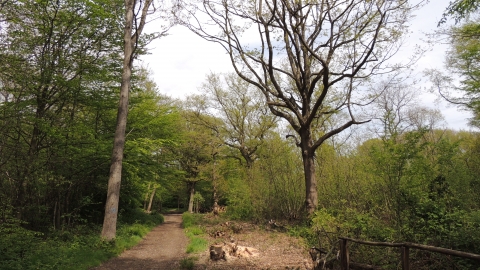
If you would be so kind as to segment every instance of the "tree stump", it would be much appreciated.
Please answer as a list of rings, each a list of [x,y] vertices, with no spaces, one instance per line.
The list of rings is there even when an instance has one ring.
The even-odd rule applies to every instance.
[[[216,261],[223,259],[225,260],[225,252],[222,245],[214,245],[210,246],[210,259]]]

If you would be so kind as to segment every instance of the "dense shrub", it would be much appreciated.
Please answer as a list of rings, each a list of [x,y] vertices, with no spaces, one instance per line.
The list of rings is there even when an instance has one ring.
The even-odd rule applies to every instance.
[[[163,221],[163,216],[156,214],[148,215],[139,211],[134,215],[135,217],[131,223],[121,223],[118,225],[117,236],[114,242],[105,242],[100,239],[100,226],[94,226],[88,227],[86,226],[73,228],[68,231],[55,231],[44,234],[35,232],[22,228],[18,222],[0,223],[0,268],[5,270],[28,269],[86,269],[97,265],[113,256],[117,255],[138,243],[142,238],[146,234],[155,226]]]

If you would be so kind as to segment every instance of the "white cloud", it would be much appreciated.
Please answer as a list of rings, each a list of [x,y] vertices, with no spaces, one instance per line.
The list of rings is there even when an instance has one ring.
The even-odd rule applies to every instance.
[[[194,93],[204,80],[207,73],[211,72],[218,72],[233,71],[228,57],[225,53],[220,45],[206,41],[194,34],[184,27],[180,26],[176,26],[169,31],[168,36],[156,40],[149,45],[149,55],[142,57],[143,62],[147,64],[154,74],[154,79],[158,86],[159,90],[163,93],[176,98],[182,98],[187,95]],[[154,24],[149,27],[154,27]]]
[[[228,56],[219,44],[206,41],[191,32],[186,27],[176,26],[169,31],[169,35],[153,42],[149,45],[150,54],[141,58],[154,73],[154,77],[159,89],[163,93],[176,98],[182,98],[190,94],[197,92],[197,88],[205,81],[205,76],[210,72],[229,72],[233,70]],[[449,0],[437,0],[431,1],[417,12],[415,17],[411,24],[410,33],[405,46],[401,50],[397,59],[406,58],[413,54],[416,45],[425,45],[425,33],[431,33],[436,29],[443,12],[449,3]],[[445,117],[448,128],[459,129],[468,129],[467,124],[470,113],[460,110],[453,106],[446,106],[445,102],[435,103],[434,98],[424,95],[424,105],[440,109]],[[444,55],[447,48],[445,45],[437,44],[418,61],[415,71],[421,77],[425,68],[443,68]],[[154,30],[156,21],[146,27],[146,32]],[[249,33],[246,37],[249,43],[255,41]],[[420,84],[419,88],[426,88]]]

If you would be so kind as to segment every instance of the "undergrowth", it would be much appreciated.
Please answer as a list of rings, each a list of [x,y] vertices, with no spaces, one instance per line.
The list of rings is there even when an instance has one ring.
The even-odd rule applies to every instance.
[[[189,253],[195,253],[204,251],[207,249],[208,243],[206,239],[202,236],[205,232],[201,226],[199,226],[202,216],[197,214],[193,214],[186,212],[182,216],[182,223],[186,234],[190,241],[189,242],[186,252]]]
[[[183,269],[190,270],[194,268],[195,262],[196,261],[198,260],[198,257],[189,257],[182,259],[180,262],[180,267]]]
[[[117,229],[117,238],[111,242],[105,242],[100,237],[101,226],[80,226],[67,230],[42,233],[31,231],[23,228],[21,223],[13,219],[6,222],[0,223],[0,268],[6,270],[29,269],[86,269],[98,265],[102,262],[121,253],[137,244],[153,227],[163,222],[163,216],[156,214],[147,215],[139,210],[125,217],[120,217]]]

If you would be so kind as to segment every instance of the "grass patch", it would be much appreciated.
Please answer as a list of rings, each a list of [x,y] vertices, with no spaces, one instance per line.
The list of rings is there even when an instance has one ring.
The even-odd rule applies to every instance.
[[[70,269],[74,270],[81,269],[88,269],[105,261],[138,244],[143,239],[141,238],[164,219],[161,215],[147,215],[143,217],[137,213],[136,217],[147,224],[135,223],[132,224],[122,223],[118,225],[117,236],[115,240],[111,242],[105,242],[100,239],[100,233],[101,229],[99,226],[83,227],[61,232],[57,231],[46,234],[37,233],[25,229],[16,224],[0,223],[0,268],[8,270],[27,269]]]
[[[182,215],[182,224],[185,229],[193,226],[197,226],[201,224],[202,219],[202,215],[200,214],[195,214],[187,212],[184,212]]]
[[[200,235],[204,234],[204,230],[200,227],[191,227],[185,230],[185,231],[188,237]]]
[[[208,246],[207,240],[203,238],[204,230],[200,226],[202,219],[202,215],[185,212],[182,216],[182,223],[185,230],[186,236],[190,239],[186,252],[189,253],[194,253],[201,252],[206,250]]]
[[[189,257],[182,259],[180,262],[181,269],[183,269],[190,270],[194,268],[195,262],[199,259],[196,257]]]
[[[189,253],[195,253],[204,251],[207,249],[208,243],[204,238],[196,236],[192,236],[194,237],[190,237],[190,243],[188,244],[186,252]]]

